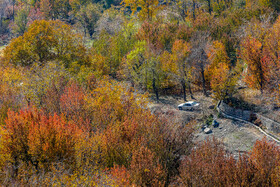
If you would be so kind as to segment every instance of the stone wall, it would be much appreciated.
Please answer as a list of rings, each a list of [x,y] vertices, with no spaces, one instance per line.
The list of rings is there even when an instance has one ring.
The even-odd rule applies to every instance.
[[[246,121],[250,121],[250,117],[252,113],[251,111],[244,110],[240,109],[236,109],[232,107],[231,107],[223,102],[224,101],[221,101],[218,106],[221,111],[226,114],[234,117],[239,118]]]
[[[275,133],[275,134],[279,134],[280,132],[280,123],[277,122],[263,116],[259,114],[256,114],[250,111],[240,109],[236,109],[226,104],[222,101],[220,101],[218,105],[220,111],[227,115],[244,120],[250,122],[250,119],[252,115],[254,115],[260,120],[263,127],[269,131]]]

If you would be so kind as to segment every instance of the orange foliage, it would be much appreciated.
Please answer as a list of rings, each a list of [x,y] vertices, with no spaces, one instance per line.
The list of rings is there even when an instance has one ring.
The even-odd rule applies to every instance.
[[[16,174],[21,163],[32,164],[31,166],[35,166],[35,169],[43,168],[47,170],[51,163],[58,162],[63,162],[69,167],[75,167],[75,146],[79,139],[83,137],[83,130],[79,128],[74,124],[66,122],[64,116],[59,116],[55,114],[54,116],[47,116],[41,111],[39,111],[35,108],[30,108],[25,110],[22,110],[18,113],[11,111],[8,112],[8,116],[5,122],[5,130],[6,132],[3,136],[5,141],[0,143],[4,146],[2,152],[10,155],[11,161],[15,168],[18,168],[15,170]]]
[[[255,171],[254,173],[254,177],[253,184],[256,186],[279,186],[280,182],[279,168],[280,166],[280,151],[279,146],[275,145],[275,143],[269,142],[268,141],[264,139],[263,141],[257,141],[252,150],[249,154],[249,160],[254,166]]]
[[[232,173],[232,169],[234,165],[234,159],[228,155],[222,146],[217,140],[213,139],[212,141],[208,140],[201,144],[193,151],[189,157],[186,157],[181,166],[181,174],[180,174],[183,184],[187,186],[227,186],[233,183],[233,179],[231,173]]]
[[[256,88],[261,90],[261,92],[264,88],[267,80],[267,76],[268,68],[266,63],[265,56],[263,56],[263,46],[261,42],[256,39],[252,38],[248,38],[243,42],[242,46],[241,55],[243,59],[244,59],[248,66],[247,69],[247,74],[245,80],[250,87]]]
[[[227,56],[226,49],[223,43],[222,43],[218,41],[214,41],[212,45],[210,46],[209,47],[207,53],[208,59],[209,57],[210,64],[207,71],[209,79],[214,75],[213,70],[215,68],[219,67],[220,65],[220,63],[225,63],[229,65],[230,61],[229,57]]]
[[[63,93],[60,97],[60,104],[61,112],[67,116],[69,118],[77,118],[80,116],[81,118],[84,113],[84,100],[85,94],[83,90],[77,85],[78,84],[73,82],[71,83],[70,81],[69,85],[64,88],[64,92]]]
[[[220,62],[219,67],[215,67],[213,70],[210,85],[211,83],[211,87],[214,92],[215,98],[218,100],[222,100],[229,96],[231,96],[234,91],[234,87],[236,82],[232,76],[230,70],[229,65],[226,63],[221,63]]]
[[[154,153],[153,153],[148,149],[144,147],[141,147],[141,148],[133,153],[133,155],[131,165],[132,181],[139,186],[164,186],[165,171],[163,169],[159,162],[155,157]]]
[[[139,40],[143,40],[147,41],[147,43],[152,49],[161,50],[166,50],[170,51],[174,42],[176,39],[181,40],[188,40],[190,37],[192,33],[192,29],[188,27],[189,26],[183,24],[179,25],[173,23],[163,24],[159,22],[144,22],[138,32],[137,36]]]
[[[131,186],[130,181],[130,174],[128,170],[123,166],[113,166],[115,167],[111,168],[109,174],[114,178],[116,183],[121,186]]]
[[[46,91],[46,92],[43,97],[43,108],[46,112],[51,114],[55,113],[59,114],[61,113],[60,104],[60,99],[64,89],[67,83],[67,80],[63,77],[59,77],[57,81],[57,83],[56,85],[54,80],[53,80],[50,86]]]
[[[215,140],[211,141],[208,140],[204,143],[200,145],[192,152],[190,156],[186,157],[181,166],[180,171],[181,171],[180,178],[184,185],[191,186],[195,185],[196,186],[279,186],[279,167],[280,163],[279,154],[280,148],[273,143],[269,142],[265,139],[261,141],[257,141],[251,152],[248,154],[239,155],[239,159],[235,160],[231,155],[226,152],[222,145]]]

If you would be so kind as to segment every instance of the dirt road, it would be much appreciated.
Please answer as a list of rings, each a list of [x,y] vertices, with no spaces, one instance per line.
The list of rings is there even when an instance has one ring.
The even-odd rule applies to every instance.
[[[202,95],[197,95],[195,101],[200,102],[201,105],[199,110],[191,111],[179,111],[177,108],[178,104],[185,102],[181,98],[167,97],[162,97],[159,103],[153,102],[148,106],[155,114],[157,112],[170,115],[171,112],[174,118],[174,122],[182,125],[186,124],[192,120],[196,120],[196,125],[195,137],[194,142],[200,142],[205,140],[208,138],[212,138],[213,136],[223,142],[227,150],[232,153],[237,157],[239,153],[250,151],[256,141],[264,138],[264,134],[259,131],[248,124],[242,122],[224,118],[216,118],[219,123],[219,128],[214,128],[210,126],[212,133],[206,134],[202,131],[201,127],[203,124],[203,116],[208,116],[212,114],[217,117],[217,113],[214,108],[215,102],[209,97],[205,97]]]

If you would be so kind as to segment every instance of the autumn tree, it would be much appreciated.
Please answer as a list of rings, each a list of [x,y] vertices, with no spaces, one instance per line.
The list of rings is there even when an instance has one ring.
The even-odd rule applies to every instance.
[[[122,3],[125,7],[130,7],[132,14],[134,14],[138,13],[138,15],[139,19],[143,21],[144,20],[152,20],[153,17],[156,16],[157,11],[161,9],[162,8],[159,4],[159,1],[157,0],[123,0]],[[138,12],[139,7],[141,10]]]
[[[85,122],[91,119],[90,117],[90,113],[86,110],[85,101],[85,97],[86,91],[81,88],[77,83],[73,82],[69,82],[67,86],[63,89],[63,93],[61,94],[59,99],[61,100],[59,102],[60,106],[60,110],[65,116],[66,114],[67,119],[78,125],[87,126],[89,122]]]
[[[169,55],[169,59],[164,63],[167,63],[163,65],[167,72],[169,72],[173,78],[174,77],[180,85],[181,84],[183,92],[183,97],[186,102],[186,87],[188,86],[190,94],[192,97],[191,84],[191,79],[192,65],[191,65],[189,60],[188,59],[190,51],[190,47],[186,41],[182,40],[176,40],[173,45],[172,49],[172,53]],[[161,60],[166,61],[166,58]]]
[[[172,46],[176,38],[177,34],[177,30],[179,30],[175,24],[161,24],[163,23],[156,21],[152,22],[148,22],[146,21],[140,26],[142,27],[138,30],[137,37],[140,40],[144,40],[146,41],[148,46],[154,50],[163,51],[161,50],[166,50],[171,51]],[[179,31],[178,34],[184,34]],[[186,35],[189,34],[187,31]],[[179,38],[182,39],[184,38]]]
[[[42,13],[43,17],[47,20],[49,20],[51,17],[52,12],[51,7],[52,9],[50,2],[50,0],[41,0],[40,3],[40,10]]]
[[[192,38],[191,43],[192,49],[190,55],[190,59],[193,63],[195,68],[196,68],[196,76],[200,81],[202,84],[203,94],[206,96],[208,96],[207,91],[207,83],[206,76],[205,72],[208,64],[209,63],[206,51],[206,46],[208,41],[207,41],[209,36],[208,33],[202,32],[196,32]]]
[[[234,89],[238,76],[238,72],[234,72],[233,67],[231,67],[230,59],[227,55],[225,47],[221,42],[215,41],[214,41],[212,46],[209,47],[208,51],[208,55],[210,63],[207,69],[207,76],[209,80],[211,87],[211,88],[214,92],[215,98],[218,100],[222,100],[232,95],[234,91]]]
[[[60,105],[61,97],[63,93],[68,81],[67,78],[62,75],[59,75],[56,79],[52,79],[50,83],[45,87],[47,87],[42,97],[41,103],[43,110],[47,112],[48,114],[52,114],[56,113],[57,114],[61,114],[61,109]]]
[[[279,16],[278,18],[271,28],[270,28],[268,33],[266,36],[264,46],[263,60],[265,61],[266,73],[265,71],[267,86],[266,84],[266,89],[273,92],[274,94],[275,92],[277,97],[278,97],[280,82],[278,74],[280,69],[279,52],[280,43],[278,37],[280,33],[280,24],[279,26],[280,21]]]
[[[80,37],[72,31],[70,27],[60,21],[48,21],[42,20],[40,21],[34,21],[25,34],[13,40],[9,46],[5,49],[4,53],[4,57],[6,61],[15,65],[29,66],[35,63],[42,65],[51,60],[59,60],[63,62],[66,67],[69,67],[70,63],[74,61],[81,63],[87,63],[89,59],[88,58],[85,47],[82,45]]]
[[[53,100],[61,94],[65,85],[69,79],[69,75],[64,67],[55,63],[48,63],[43,67],[38,66],[34,66],[29,70],[25,70],[24,74],[24,78],[22,79],[21,86],[22,93],[27,104],[28,105],[34,105],[37,107],[42,107],[46,109],[46,111],[51,111],[59,113],[58,108],[52,105],[54,101],[58,105],[59,103]],[[52,93],[50,93],[50,90],[55,91]],[[57,89],[56,91],[53,89]]]
[[[266,185],[275,186],[279,185],[279,174],[277,173],[279,170],[279,147],[272,142],[269,142],[265,139],[256,141],[255,145],[249,153],[245,153],[239,154],[239,158],[235,160],[232,155],[227,152],[221,143],[214,139],[210,141],[208,140],[201,144],[188,156],[184,159],[180,168],[180,180],[184,186],[188,186],[195,185],[199,186],[203,185],[216,186],[226,186],[230,185],[245,186],[251,186]]]
[[[92,96],[86,96],[86,101],[89,108],[91,108],[92,120],[93,129],[98,129],[93,138],[95,154],[95,158],[97,159],[100,166],[105,167],[124,166],[130,170],[133,161],[135,168],[139,168],[139,171],[135,170],[130,174],[134,182],[140,174],[146,182],[152,181],[151,176],[160,177],[155,179],[158,183],[170,183],[177,174],[181,155],[187,154],[190,150],[192,146],[192,126],[188,125],[181,127],[177,124],[173,124],[172,115],[165,119],[154,115],[147,109],[147,102],[144,95],[136,95],[132,91],[127,89],[124,85],[116,84],[116,82],[108,82],[104,80],[97,84],[96,88],[92,92]],[[141,153],[140,149],[149,150],[149,155],[152,154],[154,158],[152,162],[137,157],[140,153],[144,155],[148,153]],[[141,173],[145,170],[144,165],[149,165],[150,173]],[[134,164],[139,163],[140,165]]]
[[[92,4],[88,4],[81,7],[77,13],[76,17],[82,26],[82,28],[83,26],[85,37],[87,32],[91,38],[96,31],[97,23],[97,22],[101,16],[101,13],[103,10],[102,6],[99,4],[94,4],[90,3]]]
[[[266,75],[265,75],[267,67],[264,59],[262,54],[263,52],[263,45],[257,40],[253,38],[252,39],[248,39],[244,41],[243,42],[243,48],[241,52],[243,58],[247,64],[248,66],[247,72],[246,81],[249,85],[251,87],[255,88],[260,89],[261,92],[263,92],[266,82]]]
[[[4,65],[0,65],[0,124],[4,124],[4,122],[7,116],[8,110],[11,109],[16,110],[21,107],[24,106],[24,99],[22,93],[22,82],[24,77],[23,76],[23,69],[21,68],[15,68],[7,64],[2,64]]]
[[[108,74],[113,77],[116,77],[118,72],[119,71],[121,67],[120,68],[121,63],[124,58],[134,47],[136,40],[135,34],[137,30],[137,28],[132,22],[128,22],[122,26],[119,31],[118,31],[112,35],[104,30],[103,30],[101,34],[99,34],[99,39],[94,42],[92,50],[95,57],[99,57],[93,60],[93,66],[95,66],[95,62],[97,63],[103,61],[104,63],[104,68],[106,67]],[[113,49],[115,50],[110,50]]]
[[[268,32],[268,28],[270,27],[270,17],[263,17],[261,21],[254,20],[250,23],[243,29],[245,36],[243,40],[242,39],[240,54],[242,59],[247,65],[247,74],[245,78],[246,83],[251,87],[259,89],[262,93],[267,83],[267,77],[266,73],[268,72],[266,60],[266,56],[264,54],[265,37]]]
[[[277,173],[279,170],[280,159],[279,156],[279,147],[275,143],[269,142],[265,139],[259,141],[258,140],[249,154],[249,160],[254,166],[255,170],[254,175],[254,180],[251,182],[255,185],[271,185],[269,186],[279,185],[279,177],[280,177]]]
[[[125,61],[123,65],[123,68],[120,73],[121,73],[124,78],[131,81],[133,85],[141,87],[146,87],[147,89],[147,83],[148,79],[147,74],[148,74],[147,69],[147,62],[145,58],[146,54],[146,42],[139,42],[135,45],[135,49],[132,50],[127,56]]]
[[[24,34],[27,29],[28,18],[29,12],[28,8],[23,8],[17,12],[14,20],[13,28],[13,32],[16,36],[20,36]]]
[[[214,68],[212,72],[213,74],[211,78],[211,83],[210,81],[211,88],[214,92],[215,98],[218,100],[222,100],[228,97],[232,96],[235,90],[235,85],[237,81],[238,75],[239,74],[235,75],[230,68],[228,64],[224,63],[220,63],[218,67],[214,67]]]
[[[63,116],[53,115],[55,116],[47,116],[35,108],[29,108],[31,109],[22,110],[18,113],[9,110],[8,116],[5,122],[5,126],[0,128],[5,128],[1,136],[5,136],[5,141],[1,142],[1,152],[9,155],[10,161],[14,168],[13,178],[17,176],[20,164],[31,164],[36,170],[42,168],[48,170],[52,162],[64,162],[66,158],[69,167],[75,167],[75,145],[82,136],[82,131],[76,125],[66,122]]]
[[[147,69],[148,67],[148,89],[152,89],[156,96],[157,102],[159,99],[159,90],[161,86],[161,81],[163,77],[163,73],[161,69],[161,64],[158,56],[152,52],[150,53],[149,54],[148,65]]]
[[[160,89],[162,85],[162,81],[164,78],[164,73],[162,69],[162,64],[160,60],[160,56],[154,51],[151,49],[147,48],[147,44],[144,42],[139,42],[134,51],[133,49],[130,54],[127,55],[127,58],[124,64],[125,69],[123,73],[124,73],[124,77],[128,78],[128,79],[132,80],[132,83],[146,89],[151,90],[155,93],[157,101],[158,99],[159,101],[159,95]]]
[[[159,162],[155,157],[154,153],[153,153],[148,149],[144,147],[141,147],[141,148],[133,153],[133,156],[131,164],[131,173],[132,177],[131,177],[134,183],[140,186],[164,186],[164,180],[165,174],[163,169]]]
[[[193,150],[189,156],[186,156],[182,163],[180,170],[181,171],[180,176],[181,181],[183,185],[188,186],[194,186],[192,185],[201,186],[205,186],[203,185],[212,186],[222,186],[234,184],[233,173],[235,165],[235,161],[232,156],[229,155],[224,148],[223,145],[216,140],[209,140],[209,139],[199,145],[195,150]]]

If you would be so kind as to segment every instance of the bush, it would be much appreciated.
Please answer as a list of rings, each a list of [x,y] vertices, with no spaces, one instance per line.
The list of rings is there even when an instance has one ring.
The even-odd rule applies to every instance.
[[[47,171],[50,169],[51,164],[60,162],[65,164],[66,168],[74,168],[76,164],[75,158],[76,150],[75,148],[77,144],[83,137],[83,130],[77,127],[77,125],[65,121],[65,117],[62,115],[59,116],[55,114],[52,116],[48,116],[34,107],[18,112],[9,111],[5,124],[1,129],[1,137],[3,136],[3,141],[1,141],[1,153],[9,155],[10,160],[8,160],[13,167],[12,176],[16,177],[22,164],[28,166],[28,165],[36,171],[40,169]]]

